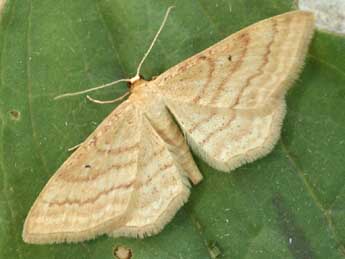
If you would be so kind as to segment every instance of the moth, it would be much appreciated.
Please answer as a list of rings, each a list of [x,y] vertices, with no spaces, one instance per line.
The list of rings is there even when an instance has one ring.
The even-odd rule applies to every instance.
[[[188,200],[191,184],[198,184],[203,178],[192,157],[189,147],[212,167],[226,173],[244,164],[255,160],[269,153],[273,148],[279,137],[286,109],[285,94],[301,70],[314,29],[314,17],[310,12],[293,11],[258,22],[231,35],[207,49],[178,64],[151,81],[146,81],[136,76],[130,83],[130,97],[117,107],[62,165],[47,183],[30,210],[24,224],[23,235],[24,242],[33,243],[76,242],[94,238],[99,235],[141,237],[157,234],[170,221],[180,207]]]

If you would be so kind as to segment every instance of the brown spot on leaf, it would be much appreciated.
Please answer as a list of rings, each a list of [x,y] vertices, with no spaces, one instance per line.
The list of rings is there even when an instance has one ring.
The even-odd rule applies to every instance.
[[[18,121],[20,119],[21,113],[19,111],[15,110],[11,110],[9,113],[12,120],[14,120]]]
[[[211,241],[209,242],[208,243],[208,251],[211,258],[214,259],[219,258],[221,255],[221,251],[219,247],[216,242],[212,241]]]
[[[124,246],[120,245],[118,246],[113,250],[113,254],[116,259],[131,259],[132,257],[132,253],[131,249],[128,248]]]

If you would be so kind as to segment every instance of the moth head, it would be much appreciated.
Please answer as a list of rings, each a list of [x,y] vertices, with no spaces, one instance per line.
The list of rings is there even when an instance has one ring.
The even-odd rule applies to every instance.
[[[128,81],[128,89],[129,87],[130,91],[132,91],[139,86],[141,86],[147,82],[146,79],[145,81],[141,75],[137,75],[133,77]]]

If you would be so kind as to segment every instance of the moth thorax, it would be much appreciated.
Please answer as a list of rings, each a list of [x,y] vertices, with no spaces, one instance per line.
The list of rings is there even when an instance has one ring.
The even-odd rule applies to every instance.
[[[128,83],[129,88],[131,92],[135,91],[137,91],[133,89],[138,89],[143,87],[149,82],[145,80],[140,78],[132,78],[133,80]]]

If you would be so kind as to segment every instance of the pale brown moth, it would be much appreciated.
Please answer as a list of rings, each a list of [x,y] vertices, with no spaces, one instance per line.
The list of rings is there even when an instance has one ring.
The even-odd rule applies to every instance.
[[[190,182],[196,184],[202,180],[202,176],[193,160],[189,147],[210,165],[218,170],[227,172],[267,154],[272,150],[279,137],[286,108],[284,97],[287,90],[296,78],[303,65],[308,46],[314,30],[314,19],[312,13],[301,11],[293,11],[264,20],[245,28],[175,66],[151,81],[144,81],[137,76],[121,81],[130,81],[130,96],[115,109],[63,164],[52,177],[39,195],[26,218],[23,231],[23,241],[30,243],[76,242],[94,238],[99,235],[142,237],[160,232],[187,200],[190,193]]]

